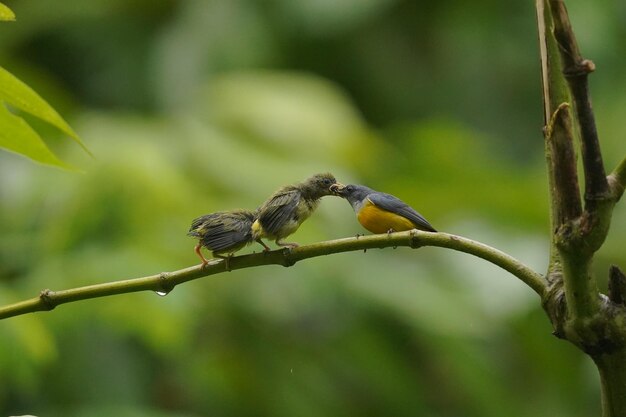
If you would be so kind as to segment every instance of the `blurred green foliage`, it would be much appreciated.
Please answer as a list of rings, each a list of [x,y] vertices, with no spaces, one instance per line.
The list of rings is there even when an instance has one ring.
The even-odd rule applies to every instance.
[[[60,289],[178,269],[198,262],[186,232],[192,219],[204,213],[238,207],[253,208],[282,184],[298,181],[315,172],[332,171],[341,182],[359,182],[397,195],[417,208],[438,229],[471,237],[505,250],[542,272],[547,264],[548,228],[538,61],[533,8],[530,3],[389,0],[329,1],[310,0],[114,1],[65,2],[22,0],[5,3],[19,16],[15,24],[0,26],[0,62],[48,99],[73,126],[96,157],[94,161],[50,131],[53,149],[85,173],[75,174],[35,165],[14,155],[0,153],[0,304],[32,297],[45,288]],[[550,336],[551,329],[533,293],[504,271],[469,256],[433,248],[370,251],[317,258],[287,269],[274,266],[229,273],[180,285],[168,297],[139,293],[64,305],[54,311],[0,321],[0,415],[81,416],[379,416],[585,416],[599,413],[598,377],[592,363],[575,348]],[[584,55],[595,61],[599,71],[590,79],[608,170],[623,156],[626,56],[626,10],[620,2],[568,2]],[[292,238],[302,244],[363,233],[347,203],[327,196],[318,211]],[[624,264],[623,237],[626,213],[619,205],[607,243],[596,259],[597,273],[603,278],[610,263]]]

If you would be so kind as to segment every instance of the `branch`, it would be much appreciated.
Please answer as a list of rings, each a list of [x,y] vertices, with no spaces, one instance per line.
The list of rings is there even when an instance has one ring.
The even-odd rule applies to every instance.
[[[595,218],[583,217],[582,205],[579,188],[572,122],[569,91],[562,68],[567,68],[572,59],[572,54],[577,55],[577,46],[563,33],[567,33],[566,24],[571,33],[561,0],[536,0],[537,15],[543,84],[543,95],[546,126],[544,130],[550,192],[551,209],[550,216],[552,232],[549,273],[555,277],[549,280],[559,283],[557,277],[562,276],[567,306],[567,317],[580,323],[594,314],[599,309],[597,283],[591,272],[591,262],[593,251],[589,250],[585,236],[589,235],[589,229],[594,231],[594,243],[602,242],[606,234],[602,234],[608,224],[606,215],[601,216],[602,227],[593,227]]]
[[[466,238],[444,233],[432,233],[413,230],[405,232],[364,236],[327,241],[299,247],[291,250],[287,249],[264,252],[234,257],[229,260],[229,270],[242,269],[265,265],[281,265],[286,267],[294,265],[298,261],[329,254],[368,249],[404,246],[414,248],[425,246],[441,247],[471,254],[499,266],[520,279],[542,297],[547,292],[547,284],[542,276],[508,254],[486,245]],[[169,293],[176,285],[199,278],[226,272],[226,266],[224,260],[214,260],[204,267],[196,266],[172,272],[165,272],[155,275],[140,278],[117,281],[58,291],[45,290],[37,297],[0,308],[0,319],[16,316],[38,311],[49,311],[62,304],[81,300],[141,291],[152,291],[162,295]]]
[[[615,190],[610,188],[604,169],[594,117],[589,97],[587,75],[595,69],[593,63],[581,57],[563,0],[536,0],[542,71],[544,107],[546,123],[545,134],[551,202],[551,217],[552,235],[549,274],[549,280],[564,287],[567,313],[564,317],[572,331],[568,338],[574,340],[586,331],[588,324],[601,308],[596,279],[592,272],[593,255],[602,245],[608,232],[615,199]],[[576,119],[580,128],[583,165],[585,177],[585,209],[583,213],[577,170],[572,118]],[[575,117],[570,113],[570,101],[574,102]],[[558,282],[562,276],[562,285]]]
[[[550,172],[553,176],[551,183],[551,193],[552,202],[555,207],[556,221],[555,230],[579,218],[582,213],[582,206],[580,196],[575,152],[573,142],[572,122],[569,105],[564,102],[559,105],[553,114],[546,130],[546,142],[547,154],[551,163]]]
[[[563,73],[567,80],[574,103],[581,136],[581,144],[583,164],[585,175],[585,197],[587,208],[593,210],[595,205],[595,201],[608,198],[609,189],[599,143],[595,120],[589,95],[588,80],[588,74],[595,70],[594,62],[582,58],[577,43],[563,0],[549,0],[554,24],[554,35],[558,44],[562,62]]]
[[[582,213],[582,204],[580,199],[575,152],[573,144],[572,122],[568,103],[570,99],[566,83],[561,70],[561,59],[558,46],[554,37],[548,29],[552,27],[552,18],[548,0],[536,0],[536,5],[542,77],[545,127],[544,131],[551,204],[550,219],[553,233],[562,226],[578,218]],[[554,253],[555,249],[553,244],[551,260],[555,259]]]

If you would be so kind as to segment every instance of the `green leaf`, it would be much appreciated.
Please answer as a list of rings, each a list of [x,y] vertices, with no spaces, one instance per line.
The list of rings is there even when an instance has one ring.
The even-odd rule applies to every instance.
[[[0,147],[16,153],[21,154],[41,163],[57,166],[68,169],[71,167],[61,161],[53,154],[40,137],[23,119],[11,113],[5,106],[0,104]]]
[[[65,133],[77,142],[87,153],[91,155],[91,153],[72,129],[65,121],[49,104],[27,85],[8,72],[4,68],[0,67],[0,100],[4,101],[19,109],[53,125]]]
[[[15,21],[15,15],[12,10],[5,5],[1,3],[0,4],[0,21]]]

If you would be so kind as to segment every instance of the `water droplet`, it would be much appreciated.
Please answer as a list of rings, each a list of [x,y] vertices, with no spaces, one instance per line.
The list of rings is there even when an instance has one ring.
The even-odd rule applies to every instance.
[[[170,274],[166,272],[163,272],[159,274],[160,281],[159,285],[160,289],[153,291],[159,296],[163,297],[170,293],[173,289],[174,287],[175,286],[168,282],[168,279]]]

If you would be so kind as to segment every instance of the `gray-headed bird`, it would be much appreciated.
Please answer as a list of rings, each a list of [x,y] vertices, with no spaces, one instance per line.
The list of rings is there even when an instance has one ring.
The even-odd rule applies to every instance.
[[[348,185],[335,184],[331,188],[332,192],[346,199],[355,211],[359,223],[366,229],[374,234],[396,232],[417,229],[430,232],[437,232],[424,217],[406,203],[394,196],[386,193],[379,192],[365,186],[352,184]]]

